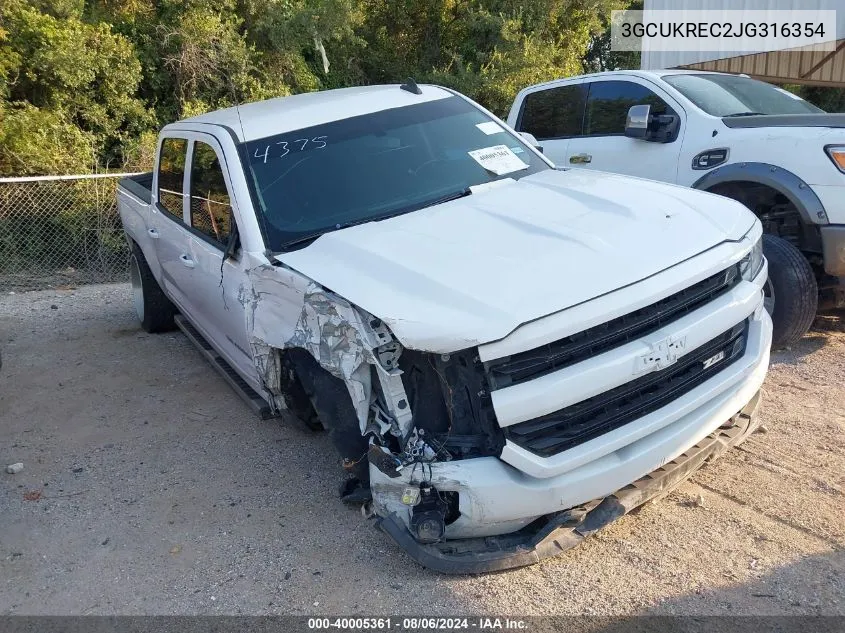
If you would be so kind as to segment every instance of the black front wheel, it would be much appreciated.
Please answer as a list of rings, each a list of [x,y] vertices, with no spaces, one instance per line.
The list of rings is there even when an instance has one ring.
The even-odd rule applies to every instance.
[[[768,277],[764,290],[764,304],[773,321],[773,334],[772,347],[775,349],[793,345],[809,330],[815,318],[818,302],[818,289],[815,275],[808,261],[798,249],[786,240],[772,235],[763,235],[763,250],[768,263]]]
[[[140,248],[137,244],[133,243],[131,248],[129,264],[130,279],[134,308],[144,330],[150,333],[162,332],[173,329],[176,309],[163,292],[152,273]]]

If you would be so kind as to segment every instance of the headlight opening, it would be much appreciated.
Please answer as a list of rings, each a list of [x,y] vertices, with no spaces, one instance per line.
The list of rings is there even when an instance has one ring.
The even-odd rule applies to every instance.
[[[749,281],[753,280],[759,273],[763,266],[764,259],[763,254],[762,235],[754,245],[751,250],[740,262],[740,271],[744,280]]]

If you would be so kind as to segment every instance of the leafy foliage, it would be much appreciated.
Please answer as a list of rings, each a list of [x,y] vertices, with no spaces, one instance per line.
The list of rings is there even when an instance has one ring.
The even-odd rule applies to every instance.
[[[505,114],[516,92],[525,85],[584,71],[583,57],[606,27],[611,10],[627,6],[626,0],[304,0],[2,0],[0,14],[0,174],[62,173],[116,167],[141,167],[149,164],[157,128],[166,122],[240,102],[321,89],[404,80],[407,76],[451,86],[473,97],[498,114]]]
[[[796,86],[794,91],[806,100],[827,112],[845,112],[845,89],[813,86]]]
[[[89,23],[83,19],[81,3],[64,0],[30,3],[19,0],[6,0],[0,9],[0,95],[0,109],[4,123],[0,132],[0,172],[22,174],[79,168],[94,162],[107,165],[115,161],[127,140],[151,124],[154,119],[135,93],[141,78],[141,67],[132,44],[127,38],[113,32],[112,27],[105,22]]]

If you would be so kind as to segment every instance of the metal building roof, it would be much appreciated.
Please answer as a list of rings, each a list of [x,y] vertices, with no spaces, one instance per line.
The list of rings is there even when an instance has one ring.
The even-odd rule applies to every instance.
[[[845,87],[845,39],[838,40],[834,51],[819,51],[795,49],[737,56],[676,66],[684,68],[733,73],[743,73],[768,82],[814,85],[836,87]]]
[[[769,82],[814,85],[836,87],[845,87],[845,0],[801,0],[799,7],[793,0],[744,0],[742,7],[748,9],[837,9],[837,39],[834,50],[815,50],[811,47],[789,49],[760,53],[749,53],[724,51],[696,51],[670,52],[642,50],[641,69],[681,68],[745,74]],[[738,8],[734,0],[644,0],[644,10],[723,9]]]

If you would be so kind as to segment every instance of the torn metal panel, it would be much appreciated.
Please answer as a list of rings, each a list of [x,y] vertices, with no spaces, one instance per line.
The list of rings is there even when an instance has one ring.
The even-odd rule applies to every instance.
[[[276,410],[283,410],[287,408],[281,389],[282,381],[282,369],[278,351],[285,347],[284,342],[293,336],[293,326],[302,310],[304,293],[309,281],[297,273],[267,265],[260,265],[246,271],[250,284],[239,289],[238,300],[245,307],[246,325],[254,363],[264,387],[272,397]]]
[[[366,429],[373,397],[371,365],[376,367],[388,410],[403,435],[410,432],[411,412],[401,381],[401,373],[395,366],[401,348],[379,320],[356,308],[347,301],[286,267],[260,266],[248,272],[253,287],[247,311],[247,325],[257,369],[271,393],[279,381],[281,369],[277,349],[300,348],[307,350],[325,370],[344,381],[359,420],[362,432]],[[382,354],[386,368],[379,360],[377,350],[386,347]]]
[[[362,336],[365,327],[359,314],[346,302],[332,296],[316,284],[312,284],[305,293],[303,308],[292,335],[285,343],[284,347],[297,347],[305,349],[328,371],[345,382],[362,429],[365,428],[369,412],[372,387],[369,363],[373,362],[372,350]]]

